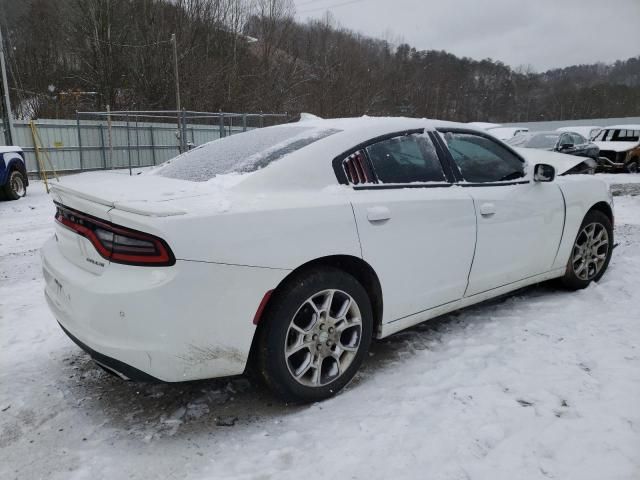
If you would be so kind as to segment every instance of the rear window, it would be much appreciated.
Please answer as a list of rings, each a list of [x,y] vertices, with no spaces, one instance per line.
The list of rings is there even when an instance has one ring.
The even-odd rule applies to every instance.
[[[532,148],[549,149],[555,147],[556,143],[558,142],[559,134],[548,134],[523,134],[509,139],[506,143],[512,146],[521,147]]]
[[[233,173],[246,173],[258,170],[285,156],[310,144],[338,132],[340,130],[300,126],[283,126],[257,129],[209,142],[176,157],[159,166],[153,173],[164,177],[201,182],[210,180],[217,175]]]

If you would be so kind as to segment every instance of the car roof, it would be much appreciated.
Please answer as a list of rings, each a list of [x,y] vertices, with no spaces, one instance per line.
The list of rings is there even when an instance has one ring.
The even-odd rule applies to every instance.
[[[400,117],[378,117],[365,115],[361,117],[335,118],[326,119],[310,116],[305,116],[298,122],[289,125],[294,125],[316,127],[327,129],[335,129],[346,132],[358,130],[364,127],[374,128],[376,131],[381,130],[387,130],[392,131],[416,128],[426,128],[429,130],[433,130],[444,127],[469,128],[475,130],[479,129],[468,124],[422,118]]]
[[[636,130],[640,130],[640,124],[631,124],[629,125],[621,125],[607,126],[601,128],[603,129],[617,129]]]
[[[401,117],[368,117],[324,119],[305,115],[299,122],[284,124],[266,128],[307,127],[320,130],[336,130],[338,131],[306,146],[290,153],[251,175],[237,186],[238,189],[263,189],[283,190],[295,188],[323,188],[336,182],[335,174],[331,166],[331,160],[371,140],[388,135],[405,131],[423,129],[431,131],[441,128],[458,128],[487,134],[484,130],[461,123],[436,120]]]

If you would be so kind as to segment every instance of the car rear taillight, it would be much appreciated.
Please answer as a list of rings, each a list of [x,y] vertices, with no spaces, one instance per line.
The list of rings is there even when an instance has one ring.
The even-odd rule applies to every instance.
[[[89,240],[102,257],[116,263],[144,266],[169,266],[175,264],[175,258],[169,247],[164,240],[152,235],[108,222],[67,207],[55,202],[57,209],[55,217],[57,222]]]

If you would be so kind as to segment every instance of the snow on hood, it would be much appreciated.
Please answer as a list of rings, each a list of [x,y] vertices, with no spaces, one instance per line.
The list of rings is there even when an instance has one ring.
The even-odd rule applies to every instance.
[[[529,148],[514,148],[520,155],[526,159],[531,169],[537,164],[542,163],[550,165],[554,167],[556,171],[556,175],[561,175],[565,173],[575,166],[578,165],[587,159],[583,157],[580,157],[544,150]]]
[[[153,216],[169,216],[186,214],[191,209],[183,208],[180,201],[197,198],[197,203],[212,212],[225,212],[232,206],[228,190],[241,181],[245,175],[234,174],[220,175],[210,181],[199,183],[162,177],[154,175],[136,175],[132,176],[113,172],[95,172],[81,175],[76,178],[74,176],[64,177],[60,183],[51,183],[53,192],[74,196],[99,204],[142,215]]]
[[[605,141],[605,142],[599,141],[601,142],[592,142],[596,145],[602,150],[612,151],[617,152],[624,152],[632,149],[639,146],[640,142],[621,142],[617,141],[613,142],[609,142]]]

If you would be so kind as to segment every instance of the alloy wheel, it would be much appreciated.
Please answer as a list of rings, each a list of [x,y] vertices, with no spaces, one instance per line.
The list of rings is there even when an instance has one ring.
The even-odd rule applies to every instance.
[[[599,223],[590,223],[581,230],[577,237],[573,248],[572,259],[572,265],[575,275],[582,280],[590,280],[597,276],[602,269],[607,259],[610,247],[609,242],[609,235],[605,227]]]
[[[318,387],[326,385],[336,380],[343,375],[356,356],[361,343],[362,331],[362,320],[360,308],[352,297],[344,291],[332,289],[318,292],[310,297],[298,308],[289,325],[285,341],[284,350],[287,367],[292,377],[299,383],[308,387]]]

